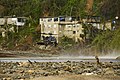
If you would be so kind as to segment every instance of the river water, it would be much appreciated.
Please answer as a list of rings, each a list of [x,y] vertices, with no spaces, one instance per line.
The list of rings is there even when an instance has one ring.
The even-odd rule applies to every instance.
[[[0,58],[0,61],[3,62],[25,62],[29,61],[34,62],[63,62],[70,61],[81,62],[79,61],[88,62],[96,62],[96,59],[93,57],[28,57],[30,58],[26,57],[28,58]],[[114,59],[116,58],[108,57],[109,58],[105,57],[101,57],[99,58],[100,62],[120,62],[120,60]]]

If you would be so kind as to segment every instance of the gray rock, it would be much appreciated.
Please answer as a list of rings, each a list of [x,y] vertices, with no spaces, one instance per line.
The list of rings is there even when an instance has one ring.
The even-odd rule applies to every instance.
[[[92,72],[91,69],[92,68],[87,68],[83,70],[83,72],[87,72],[88,73]]]
[[[66,72],[64,70],[60,70],[59,72],[58,70],[58,74],[64,74]]]
[[[108,75],[115,75],[115,73],[113,69],[111,68],[106,68],[105,71],[105,73],[103,74]]]
[[[120,56],[119,55],[116,59],[120,60]]]

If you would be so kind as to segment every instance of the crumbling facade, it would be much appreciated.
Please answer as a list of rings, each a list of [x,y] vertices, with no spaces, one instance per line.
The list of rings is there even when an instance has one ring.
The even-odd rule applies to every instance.
[[[66,36],[75,40],[75,42],[77,42],[83,39],[79,36],[82,34],[85,34],[81,31],[83,31],[82,25],[80,21],[79,17],[42,17],[44,18],[40,18],[41,32],[41,36],[49,36],[49,34],[53,34],[51,35],[53,36],[57,39],[57,43],[61,38],[61,37]]]

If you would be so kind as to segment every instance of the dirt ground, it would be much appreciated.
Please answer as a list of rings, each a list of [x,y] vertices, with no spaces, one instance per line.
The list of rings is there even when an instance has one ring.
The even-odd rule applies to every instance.
[[[15,58],[22,57],[48,57],[60,55],[55,53],[59,53],[58,52],[54,50],[55,51],[49,50],[40,50],[38,51],[0,51],[0,58],[4,58],[8,57],[12,58],[11,57]]]
[[[31,79],[29,80],[120,80],[120,76],[108,76],[110,75],[102,76],[88,75],[63,75],[61,76],[54,76],[42,77]]]

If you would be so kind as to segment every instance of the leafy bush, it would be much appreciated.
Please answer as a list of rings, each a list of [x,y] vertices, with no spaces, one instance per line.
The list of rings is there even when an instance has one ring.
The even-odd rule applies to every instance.
[[[101,34],[100,34],[93,40],[92,45],[96,46],[96,50],[97,49],[100,51],[106,51],[115,50],[119,50],[120,48],[120,40],[119,42],[120,38],[120,27],[119,29],[112,31],[108,30],[104,32]]]
[[[68,36],[63,36],[59,44],[60,45],[65,49],[67,49],[73,46],[74,44],[75,46],[75,41],[71,38],[66,37]]]

